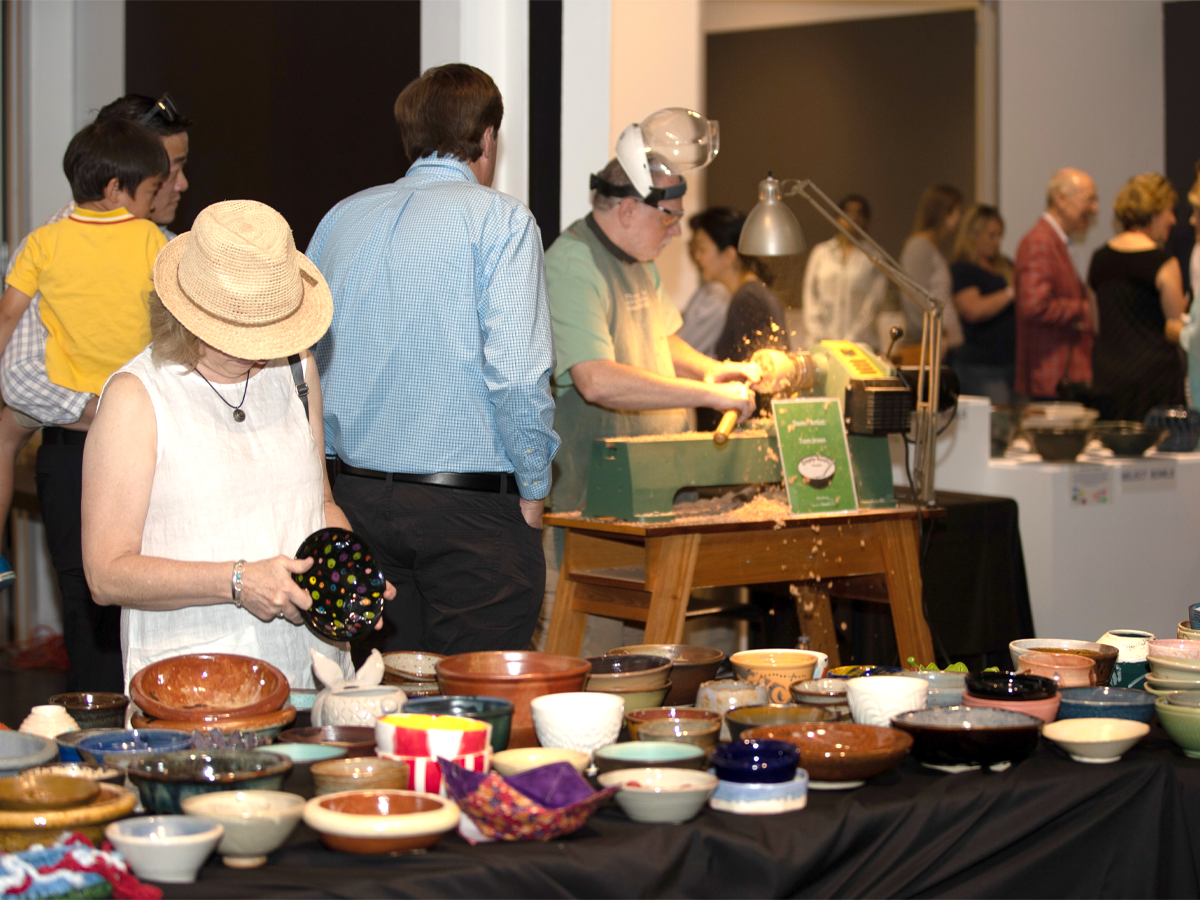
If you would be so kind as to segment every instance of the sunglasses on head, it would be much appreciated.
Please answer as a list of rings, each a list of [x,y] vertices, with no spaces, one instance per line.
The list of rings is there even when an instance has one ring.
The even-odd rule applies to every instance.
[[[160,117],[167,124],[173,124],[181,119],[182,115],[169,93],[164,93],[154,104],[139,120],[139,124],[144,126],[149,124],[155,117]]]

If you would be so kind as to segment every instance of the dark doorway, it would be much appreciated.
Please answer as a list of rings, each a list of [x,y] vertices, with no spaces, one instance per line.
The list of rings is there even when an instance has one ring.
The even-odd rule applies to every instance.
[[[304,249],[325,211],[353,192],[399,178],[408,168],[392,113],[394,101],[405,85],[420,73],[420,0],[313,2],[290,0],[245,0],[235,3],[206,0],[128,0],[126,8],[126,90],[156,97],[168,91],[194,124],[191,134],[190,186],[172,228],[183,232],[203,207],[223,199],[256,199],[278,209],[292,226],[298,248]]]
[[[1185,2],[1168,2],[1163,4],[1165,92],[1166,174],[1179,194],[1179,202],[1176,207],[1177,225],[1172,231],[1169,249],[1180,258],[1186,286],[1195,294],[1198,286],[1190,284],[1189,261],[1196,234],[1188,221],[1191,209],[1186,197],[1197,176],[1197,163],[1200,159],[1200,118],[1195,114],[1196,98],[1200,92],[1200,71],[1195,64],[1195,46],[1200,37],[1200,4]]]

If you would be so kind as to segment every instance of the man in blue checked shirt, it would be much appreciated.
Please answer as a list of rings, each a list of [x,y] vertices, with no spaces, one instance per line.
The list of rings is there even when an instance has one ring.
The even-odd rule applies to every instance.
[[[406,152],[416,162],[398,182],[366,190],[339,203],[322,220],[306,252],[330,283],[335,307],[331,328],[314,350],[322,378],[327,456],[336,457],[335,497],[355,529],[374,549],[397,594],[376,645],[387,650],[422,650],[440,653],[527,649],[536,622],[546,579],[540,529],[544,500],[550,488],[550,465],[559,445],[549,384],[554,358],[540,235],[533,216],[520,201],[491,189],[504,104],[490,76],[466,64],[432,68],[404,89],[394,107]]]

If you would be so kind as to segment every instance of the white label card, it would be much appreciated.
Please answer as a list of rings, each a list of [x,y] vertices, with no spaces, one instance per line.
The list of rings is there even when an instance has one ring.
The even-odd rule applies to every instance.
[[[1172,459],[1158,460],[1150,458],[1134,464],[1120,467],[1122,492],[1174,491],[1176,487],[1176,461]]]

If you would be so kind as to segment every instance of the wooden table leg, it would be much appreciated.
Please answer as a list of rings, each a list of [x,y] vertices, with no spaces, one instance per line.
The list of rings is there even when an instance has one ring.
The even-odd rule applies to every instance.
[[[570,576],[572,569],[572,546],[575,536],[571,529],[566,529],[564,552],[560,568],[545,648],[545,652],[573,656],[578,656],[583,644],[588,615],[573,609],[576,584]]]
[[[935,661],[931,634],[923,612],[921,575],[919,566],[917,534],[909,521],[887,521],[876,524],[876,534],[880,542],[885,570],[885,577],[901,664],[911,655],[921,665]]]
[[[801,633],[809,637],[809,648],[828,655],[828,668],[835,668],[841,664],[832,612],[829,592],[811,582],[792,583],[788,589],[796,601],[798,619]]]
[[[653,586],[644,641],[649,644],[661,643],[674,644],[681,641],[701,536],[697,533],[651,539],[660,546],[653,549],[647,541],[647,559],[658,557],[654,573],[647,571],[647,581]]]

